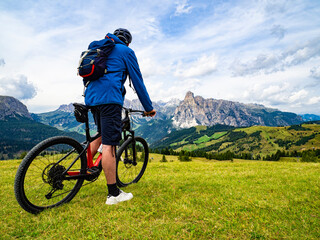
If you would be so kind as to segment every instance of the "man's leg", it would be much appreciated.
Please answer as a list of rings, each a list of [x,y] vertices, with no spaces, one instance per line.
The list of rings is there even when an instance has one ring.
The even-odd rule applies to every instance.
[[[107,182],[107,184],[115,184],[116,182],[116,165],[115,150],[115,146],[107,145],[103,145],[102,156],[102,165],[105,175]]]
[[[97,152],[97,151],[101,144],[102,138],[100,137],[98,138],[92,142],[91,141],[90,146],[92,157],[94,157]]]
[[[109,194],[113,196],[118,196],[120,192],[116,184],[116,165],[115,150],[115,146],[107,145],[103,145],[102,152],[102,165],[106,179],[107,183],[108,189]]]
[[[102,156],[102,166],[106,177],[108,189],[109,194],[107,199],[106,204],[110,205],[117,204],[117,203],[129,200],[133,198],[133,195],[130,193],[126,193],[119,189],[116,184],[116,163],[115,150],[115,146],[107,145],[103,145]]]
[[[130,193],[126,193],[122,191],[117,187],[116,180],[116,159],[115,146],[118,145],[121,138],[121,115],[122,107],[119,105],[102,105],[100,108],[100,121],[102,141],[102,165],[105,175],[107,181],[108,191],[109,193],[107,199],[106,204],[110,205],[119,203],[120,202],[129,200],[134,196]]]

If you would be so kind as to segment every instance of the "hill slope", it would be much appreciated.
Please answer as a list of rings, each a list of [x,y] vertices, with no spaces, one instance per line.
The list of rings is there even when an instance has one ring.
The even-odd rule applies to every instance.
[[[77,132],[81,134],[85,134],[85,125],[76,121],[73,111],[74,111],[74,108],[72,104],[68,104],[70,105],[61,105],[57,110],[49,112],[37,114],[31,114],[32,118],[36,121],[56,128],[63,131],[70,132]],[[92,116],[90,113],[89,116],[90,129],[93,130],[95,129],[94,121]]]
[[[28,111],[27,107],[18,100],[13,97],[7,96],[0,96],[0,120],[4,120],[6,118],[19,118],[23,117],[25,118],[32,119],[29,112]]]
[[[59,130],[56,128],[39,123],[34,121],[28,111],[27,107],[18,100],[12,97],[0,96],[0,159],[10,159],[18,157],[22,152],[30,150],[34,145],[47,138],[60,135],[69,136],[74,138],[81,142],[85,139],[84,135],[78,133],[72,132],[67,133]]]
[[[288,127],[277,127],[255,126],[244,128],[233,128],[225,126],[211,127],[200,126],[174,132],[157,142],[151,145],[152,148],[171,148],[174,150],[186,150],[190,151],[199,150],[207,152],[223,152],[230,151],[237,154],[248,153],[254,156],[258,155],[263,156],[274,153],[278,150],[285,150],[290,152],[307,150],[308,149],[320,149],[320,122],[309,124],[295,125]]]
[[[22,152],[31,150],[30,149],[34,146],[41,141],[45,139],[50,137],[62,135],[71,137],[81,142],[85,140],[85,136],[74,132],[68,133],[57,129],[34,121],[27,118],[21,118],[12,118],[4,120],[0,120],[0,160],[6,159],[10,159],[14,158],[19,157]]]

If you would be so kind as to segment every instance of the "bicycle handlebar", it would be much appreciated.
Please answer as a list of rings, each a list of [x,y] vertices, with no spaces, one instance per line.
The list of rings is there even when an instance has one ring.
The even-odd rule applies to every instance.
[[[123,107],[123,108],[128,114],[133,113],[141,113],[141,115],[145,117],[146,116],[148,116],[144,113],[146,112],[141,110],[136,110],[129,108],[127,108]]]

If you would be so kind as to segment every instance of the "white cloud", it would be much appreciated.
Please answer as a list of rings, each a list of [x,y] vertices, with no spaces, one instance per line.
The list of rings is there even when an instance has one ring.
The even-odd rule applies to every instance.
[[[155,58],[151,58],[150,56],[146,56],[145,58],[141,58],[141,61],[139,61],[140,69],[142,73],[144,78],[148,78],[153,76],[166,75],[164,74],[169,71],[168,66],[164,65],[156,60]]]
[[[285,83],[281,85],[271,85],[263,89],[260,89],[261,92],[262,90],[261,98],[268,98],[272,96],[278,95],[280,93],[284,91],[288,88],[288,84]]]
[[[302,89],[302,90],[295,92],[294,92],[288,97],[288,101],[291,103],[300,102],[301,100],[304,101],[308,95],[308,92],[306,90]]]
[[[215,54],[207,55],[205,54],[200,57],[194,61],[190,63],[186,63],[181,61],[178,63],[177,68],[174,74],[174,75],[178,77],[189,78],[205,76],[210,74],[216,70],[217,68],[217,58]]]
[[[154,87],[150,87],[150,93],[160,97],[161,98],[157,100],[169,100],[173,98],[176,98],[183,99],[186,93],[191,90],[192,91],[196,91],[199,87],[201,84],[201,80],[198,78],[184,78],[186,79],[182,79],[175,81],[173,81],[172,84],[168,85],[164,85],[163,84],[161,88]]]
[[[286,30],[282,27],[284,26],[278,25],[273,25],[273,26],[270,31],[272,36],[273,36],[279,39],[279,40],[283,38],[284,38],[284,36],[286,32]]]
[[[266,1],[265,10],[267,14],[272,14],[272,15],[285,12],[287,6],[285,6],[285,1]]]
[[[173,97],[183,98],[188,89],[207,98],[218,96],[223,99],[256,102],[293,111],[309,111],[320,115],[319,108],[311,108],[313,102],[317,102],[319,95],[319,85],[315,81],[320,78],[319,62],[320,50],[319,12],[320,4],[316,1],[303,0],[283,1],[209,1],[203,0],[191,1],[183,0],[171,1],[167,0],[159,1],[119,1],[99,0],[93,4],[81,1],[66,1],[60,4],[45,0],[36,3],[11,0],[11,4],[4,4],[0,12],[0,22],[7,23],[0,25],[1,36],[0,41],[0,59],[5,59],[5,65],[1,64],[0,79],[6,79],[10,76],[23,75],[37,88],[37,95],[28,101],[30,111],[44,110],[41,106],[48,106],[47,110],[53,110],[62,104],[83,100],[81,79],[75,75],[79,56],[91,40],[102,38],[106,32],[110,32],[119,27],[126,27],[133,33],[133,41],[131,47],[136,53],[144,78],[152,100],[167,99]],[[138,96],[127,93],[130,99]],[[15,6],[14,10],[5,6]],[[170,31],[176,27],[180,31]],[[309,92],[307,97],[302,90]]]
[[[283,71],[289,67],[295,66],[303,63],[315,57],[320,57],[320,37],[316,38],[298,45],[292,47],[280,53],[274,53],[270,55],[262,54],[258,55],[255,59],[246,63],[240,63],[238,60],[233,63],[231,68],[233,71],[234,76],[244,76],[254,74],[262,74],[260,73],[269,74],[274,72]]]
[[[313,78],[320,80],[320,66],[316,67],[313,67],[310,71],[311,75],[309,75]]]
[[[258,82],[256,77],[246,77],[247,81],[242,88],[238,86],[238,91],[243,92],[242,98],[237,97],[237,99],[241,99],[241,101],[249,103],[257,103],[262,104],[268,107],[277,108],[283,111],[288,111],[298,113],[315,113],[316,115],[319,109],[317,102],[319,99],[319,90],[313,87],[301,89],[301,84],[298,80],[300,79],[300,74],[304,74],[304,71],[299,72],[299,73],[292,71],[291,76],[286,80],[282,80],[282,78],[286,79],[286,73],[276,73],[270,74],[270,78],[278,81],[270,81],[268,76],[261,77]],[[309,83],[307,81],[306,85]],[[296,74],[297,76],[292,75]]]
[[[0,66],[4,66],[5,64],[5,62],[3,58],[0,58]]]
[[[309,105],[314,104],[319,104],[320,102],[320,96],[318,97],[313,97],[309,99],[308,104],[311,104]]]
[[[0,94],[3,95],[12,96],[21,100],[25,100],[33,98],[37,93],[34,85],[28,81],[26,76],[20,75],[21,76],[17,76],[8,78],[1,78],[0,81]]]
[[[180,2],[176,2],[176,7],[175,16],[178,16],[183,14],[187,14],[191,12],[192,8],[188,3],[188,1],[186,0],[181,0]]]

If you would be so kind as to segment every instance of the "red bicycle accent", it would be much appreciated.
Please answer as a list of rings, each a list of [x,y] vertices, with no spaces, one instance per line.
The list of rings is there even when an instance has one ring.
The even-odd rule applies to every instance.
[[[91,153],[91,146],[89,145],[87,149],[87,168],[89,169],[93,167],[98,167],[102,159],[102,153],[100,153],[96,160],[93,163],[93,157]],[[66,173],[70,176],[75,176],[80,175],[80,171],[69,171]]]
[[[95,161],[94,163],[93,161],[93,157],[91,153],[91,147],[89,144],[87,151],[87,167],[90,168],[94,167],[98,167],[102,158],[102,154],[100,153],[98,157]]]

